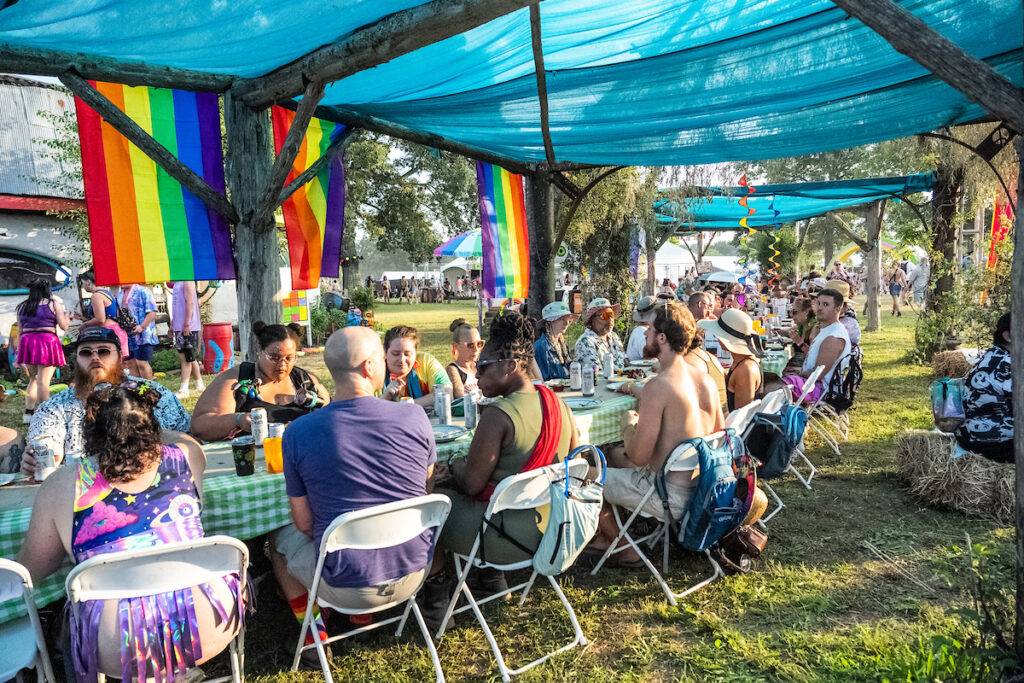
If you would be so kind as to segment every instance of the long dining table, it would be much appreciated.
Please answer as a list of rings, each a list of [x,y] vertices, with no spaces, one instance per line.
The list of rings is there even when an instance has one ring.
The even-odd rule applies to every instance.
[[[203,474],[202,521],[206,535],[222,534],[245,540],[260,536],[291,523],[283,474],[268,474],[264,460],[257,458],[255,475],[240,477],[235,474],[229,442],[204,444],[203,448],[207,456],[207,466]],[[627,411],[635,408],[636,400],[629,396],[611,391],[605,381],[600,379],[593,398],[595,407],[573,411],[580,443],[604,444],[621,440],[621,417]],[[14,481],[0,488],[0,558],[15,559],[28,529],[32,508],[39,486],[18,474]],[[71,560],[66,560],[60,570],[34,587],[35,603],[41,607],[64,596],[64,581],[72,566]],[[438,461],[443,462],[467,455],[473,432],[468,429],[457,438],[437,442]],[[0,623],[24,614],[24,608],[19,599],[0,603]],[[580,392],[567,391],[558,395],[564,398],[581,399]],[[464,417],[453,417],[452,425],[464,429]]]

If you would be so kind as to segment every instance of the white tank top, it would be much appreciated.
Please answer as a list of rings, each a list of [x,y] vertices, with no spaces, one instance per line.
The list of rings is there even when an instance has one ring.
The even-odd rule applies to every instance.
[[[806,355],[802,369],[806,372],[813,369],[818,365],[817,360],[820,347],[826,338],[835,337],[842,339],[844,343],[844,347],[839,359],[848,354],[851,349],[851,345],[848,333],[845,327],[841,322],[837,321],[821,330],[812,343]],[[827,388],[832,375],[839,362],[837,362],[823,374],[819,381],[823,386]]]

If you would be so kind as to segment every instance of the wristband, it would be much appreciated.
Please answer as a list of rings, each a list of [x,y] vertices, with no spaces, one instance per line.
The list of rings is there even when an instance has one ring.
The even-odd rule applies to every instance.
[[[243,413],[236,413],[235,422],[236,420],[236,427],[240,430],[242,429],[241,420]]]

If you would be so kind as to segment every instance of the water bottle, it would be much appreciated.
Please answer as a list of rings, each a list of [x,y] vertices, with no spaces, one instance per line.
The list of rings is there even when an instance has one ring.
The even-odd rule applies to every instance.
[[[474,390],[466,393],[463,400],[464,412],[464,424],[465,428],[471,430],[476,428],[478,416],[478,407],[477,403],[478,399],[477,392]]]
[[[570,390],[575,391],[580,391],[582,387],[582,366],[580,362],[575,361],[570,364]]]
[[[582,395],[585,397],[590,397],[594,396],[595,390],[595,380],[596,368],[587,366],[589,367],[583,369],[582,374]]]

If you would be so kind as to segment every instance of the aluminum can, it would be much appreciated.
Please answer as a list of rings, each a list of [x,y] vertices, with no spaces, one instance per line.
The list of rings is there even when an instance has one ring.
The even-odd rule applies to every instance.
[[[594,395],[595,391],[595,379],[596,369],[592,367],[583,368],[582,375],[582,395],[586,397],[590,397]]]
[[[34,450],[34,457],[38,463],[39,467],[35,473],[35,480],[39,482],[43,481],[51,474],[55,471],[57,462],[55,449],[53,440],[47,437],[33,437],[30,441],[30,445]]]
[[[253,408],[250,412],[251,424],[251,428],[250,432],[253,437],[256,444],[261,444],[269,435],[268,429],[269,425],[267,413],[264,408]]]
[[[466,429],[475,429],[478,419],[478,404],[477,406],[478,396],[475,390],[466,393],[463,400],[464,412],[464,425]]]
[[[604,377],[607,379],[611,379],[615,372],[615,361],[614,356],[610,351],[602,358],[602,366]]]
[[[434,388],[434,411],[441,425],[450,425],[452,421],[451,405],[452,397],[451,388],[447,386],[439,386]]]
[[[269,428],[269,438],[282,438],[285,430],[286,425],[282,423],[270,423]]]
[[[582,367],[580,362],[575,361],[570,364],[570,390],[577,391],[581,390],[582,386]]]

